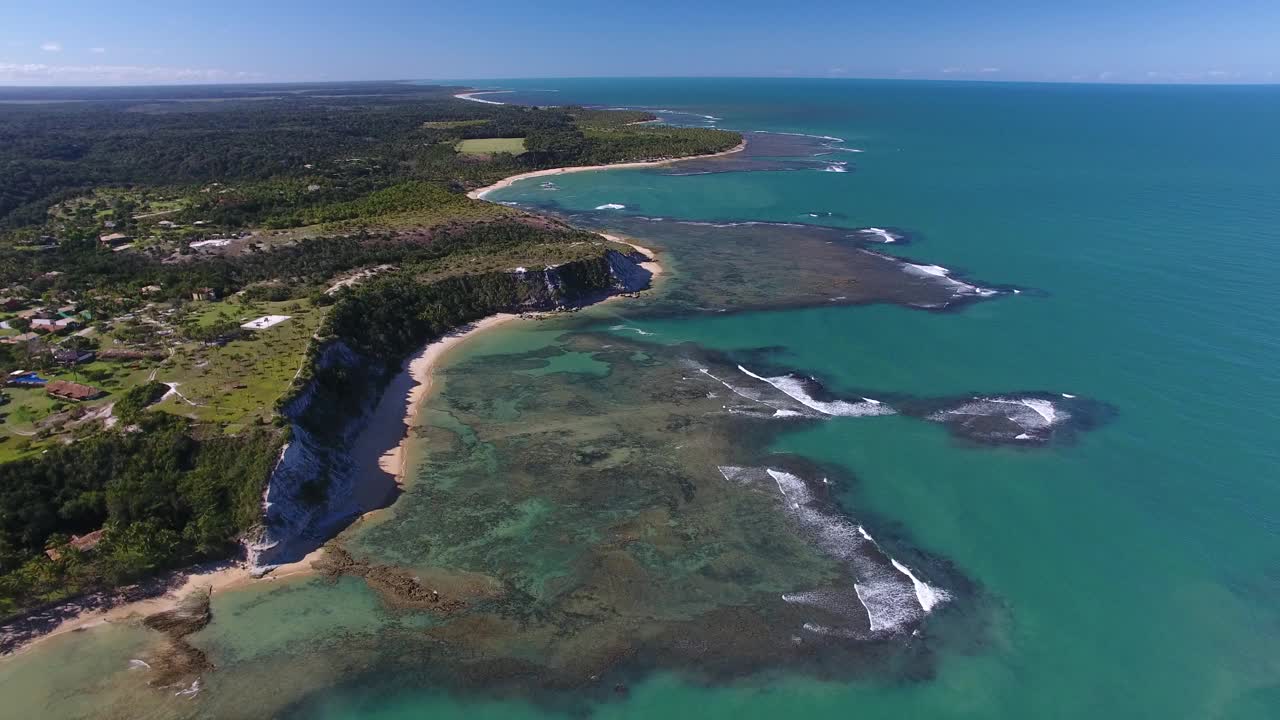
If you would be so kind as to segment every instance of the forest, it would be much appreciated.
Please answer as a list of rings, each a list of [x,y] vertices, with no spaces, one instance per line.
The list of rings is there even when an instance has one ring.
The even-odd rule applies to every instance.
[[[489,314],[522,306],[531,290],[510,272],[514,267],[559,267],[568,295],[609,286],[608,242],[558,222],[465,197],[467,190],[516,173],[553,166],[646,160],[723,151],[742,141],[736,132],[656,125],[648,112],[481,104],[453,98],[462,88],[393,82],[222,87],[0,90],[0,283],[7,298],[54,307],[71,300],[101,321],[144,305],[179,309],[195,295],[308,303],[329,313],[307,352],[312,359],[319,343],[336,340],[390,364],[429,339]],[[0,617],[234,551],[242,535],[260,521],[262,490],[288,431],[281,415],[226,435],[218,425],[148,408],[170,389],[152,377],[111,397],[114,424],[81,427],[40,452],[0,465]],[[267,238],[233,253],[193,253],[191,237],[160,229],[164,224]],[[295,383],[314,378],[324,396],[339,404],[368,389],[358,378],[312,368],[301,358]],[[467,154],[455,150],[462,139],[523,138],[525,153]],[[240,322],[226,320],[182,329],[187,339],[216,344]],[[117,248],[99,240],[104,233],[156,234],[139,248]],[[30,360],[30,351],[0,343],[0,366],[7,372]],[[380,275],[339,290],[334,279],[376,266]],[[96,547],[77,548],[70,539],[103,530]],[[273,232],[293,227],[306,230],[276,242]],[[26,319],[10,314],[11,333],[30,326]]]
[[[564,164],[590,164],[669,157],[724,150],[738,143],[739,135],[726,131],[633,124],[654,116],[630,110],[618,114],[574,108],[538,108],[465,102],[451,96],[461,88],[385,83],[355,87],[271,86],[280,96],[218,96],[201,98],[165,97],[132,89],[94,92],[83,102],[0,104],[0,228],[39,226],[48,222],[47,209],[57,202],[103,185],[148,185],[199,191],[206,183],[237,184],[241,205],[254,200],[264,207],[243,209],[239,221],[307,222],[306,213],[292,215],[287,211],[351,200],[404,180],[429,180],[461,188],[490,182],[515,172]],[[517,157],[502,155],[481,163],[455,152],[452,145],[462,138],[524,137],[529,151]],[[290,179],[320,186],[320,194],[294,193],[285,204],[277,200]],[[216,195],[217,205],[236,205]]]

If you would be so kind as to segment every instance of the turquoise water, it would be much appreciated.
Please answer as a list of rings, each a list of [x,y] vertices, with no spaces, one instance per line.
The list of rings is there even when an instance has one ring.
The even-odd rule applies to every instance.
[[[614,202],[642,214],[685,219],[801,221],[807,212],[838,212],[834,225],[905,228],[920,240],[898,252],[990,280],[1041,289],[1044,296],[1003,298],[943,315],[890,306],[840,307],[632,321],[665,342],[689,341],[727,351],[778,345],[773,362],[820,378],[827,387],[937,394],[1042,389],[1088,395],[1116,406],[1115,419],[1072,444],[1027,451],[964,447],[935,427],[852,418],[825,423],[778,439],[777,448],[840,464],[860,478],[854,503],[901,524],[916,544],[950,559],[1002,606],[984,646],[946,657],[935,679],[891,686],[783,684],[747,694],[662,686],[633,694],[632,713],[766,716],[796,710],[883,718],[923,712],[935,717],[1271,717],[1280,714],[1280,536],[1280,283],[1280,136],[1280,88],[1177,88],[811,81],[630,81],[498,82],[495,86],[557,88],[556,100],[685,110],[717,116],[721,127],[834,135],[861,149],[849,173],[788,172],[664,177],[638,170],[560,177],[556,203],[578,211]],[[536,188],[517,186],[493,199],[539,201]]]
[[[669,272],[649,299],[604,304],[571,318],[510,325],[470,341],[452,356],[424,410],[416,478],[391,511],[344,534],[346,550],[479,595],[492,575],[535,597],[525,624],[508,626],[481,613],[448,619],[391,607],[359,578],[289,580],[214,597],[214,623],[190,638],[216,665],[196,699],[151,693],[127,661],[146,652],[144,632],[131,626],[61,637],[0,668],[0,694],[29,715],[150,717],[622,717],[1271,718],[1280,714],[1280,496],[1280,135],[1280,89],[1074,86],[785,80],[635,80],[494,81],[517,101],[672,109],[678,122],[845,138],[849,172],[785,171],[672,176],[642,169],[557,176],[555,192],[526,181],[489,198],[556,209],[658,249]],[[548,694],[497,681],[539,668],[591,669],[616,641],[641,646],[664,628],[731,641],[735,631],[701,633],[709,607],[751,605],[833,570],[785,520],[773,495],[738,491],[711,469],[718,463],[775,462],[830,474],[840,508],[951,599],[922,624],[922,636],[893,635],[873,655],[833,655],[835,667],[776,659],[728,678],[681,665],[679,652],[626,675],[624,692],[587,682]],[[698,376],[697,366],[742,383],[738,362],[764,373],[810,376],[842,400],[1074,394],[1108,406],[1104,423],[1042,444],[974,444],[911,416],[726,420],[730,393]],[[672,220],[781,222],[894,228],[912,241],[876,250],[950,268],[975,284],[1025,289],[937,312],[895,304],[844,305],[832,296],[867,279],[847,276],[855,248],[789,230],[672,226]],[[522,656],[533,664],[468,667],[450,645],[484,661]],[[756,650],[747,642],[704,656],[721,663]],[[692,484],[686,500],[660,501],[680,481]],[[734,543],[768,539],[744,556]]]

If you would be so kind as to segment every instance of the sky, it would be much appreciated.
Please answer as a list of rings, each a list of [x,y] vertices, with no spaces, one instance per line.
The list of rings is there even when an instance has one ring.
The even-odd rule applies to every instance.
[[[419,79],[469,79],[539,77],[712,76],[885,78],[1124,83],[1280,83],[1280,0],[908,0],[780,1],[654,0],[628,3],[605,0],[487,0],[483,2],[424,0],[222,0],[143,2],[136,0],[6,0],[0,4],[0,85],[92,85]]]

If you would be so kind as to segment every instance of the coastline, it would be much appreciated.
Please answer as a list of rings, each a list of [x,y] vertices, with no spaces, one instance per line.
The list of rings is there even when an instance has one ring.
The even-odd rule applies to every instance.
[[[586,166],[575,166],[538,170],[507,177],[492,184],[468,192],[467,197],[473,199],[482,199],[491,192],[508,187],[516,182],[527,179],[591,171],[642,168],[663,166],[690,160],[720,157],[740,152],[746,148],[747,142],[745,139],[732,149],[715,153],[657,160]]]
[[[473,91],[462,93],[454,94],[453,97],[458,99],[486,104],[499,105],[505,105],[500,101],[486,100],[475,97],[476,95],[508,93],[514,91],[506,90],[490,90],[488,91]]]
[[[0,628],[0,640],[13,643],[0,662],[19,655],[49,638],[107,623],[128,621],[176,608],[182,599],[196,589],[207,588],[211,594],[240,588],[259,582],[269,582],[313,573],[312,564],[325,551],[322,546],[296,562],[277,566],[268,573],[256,576],[251,565],[241,561],[222,561],[168,573],[134,586],[96,593],[17,619]],[[427,344],[404,363],[352,445],[351,454],[362,473],[383,473],[393,479],[397,488],[402,487],[406,468],[405,450],[411,428],[416,424],[421,403],[432,386],[435,365],[451,350],[481,332],[520,318],[517,314],[498,313],[456,329]],[[364,509],[363,517],[386,506],[384,492],[368,493],[358,499]],[[361,483],[364,488],[381,488],[385,483]]]
[[[432,387],[435,367],[449,351],[481,332],[519,319],[519,314],[499,313],[458,328],[429,343],[406,361],[401,371],[388,388],[368,424],[354,443],[351,452],[363,469],[371,464],[379,471],[392,476],[397,488],[403,489],[407,463],[405,455],[410,431],[416,426],[420,407]],[[399,441],[394,447],[380,451],[370,445],[385,445],[386,436],[398,433]],[[383,508],[372,508],[369,513]]]
[[[0,648],[9,645],[0,656],[0,663],[16,657],[48,639],[106,623],[129,621],[177,608],[181,600],[196,589],[207,588],[210,594],[314,572],[312,565],[325,550],[321,546],[297,562],[272,567],[268,573],[255,573],[253,567],[243,561],[221,561],[171,572],[133,586],[95,593],[17,619],[0,627]],[[406,475],[408,436],[418,421],[420,406],[432,388],[435,368],[448,352],[479,333],[521,318],[514,313],[497,313],[460,327],[428,343],[405,361],[399,373],[391,380],[363,429],[353,442],[350,452],[361,474],[374,478],[381,474],[388,482],[364,482],[357,502],[363,519],[390,506],[386,494],[402,492]],[[739,152],[747,146],[745,140],[736,147],[719,153],[660,161],[549,169],[512,176],[467,195],[477,200],[489,192],[529,177],[593,170],[657,166],[688,159],[714,157]],[[632,247],[651,259],[639,265],[650,272],[652,283],[665,272],[654,251],[607,232],[596,233],[607,240]],[[616,293],[603,300],[608,301],[624,296]]]

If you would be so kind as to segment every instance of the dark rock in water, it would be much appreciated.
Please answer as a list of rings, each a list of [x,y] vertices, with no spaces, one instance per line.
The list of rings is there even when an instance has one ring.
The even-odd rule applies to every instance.
[[[200,630],[210,622],[212,616],[210,607],[211,597],[209,588],[194,590],[179,602],[178,606],[171,610],[156,613],[145,618],[142,623],[149,628],[165,633],[173,638],[180,638]]]
[[[954,436],[984,445],[1003,444],[1022,446],[1038,446],[1054,441],[1071,440],[1079,432],[1093,429],[1114,414],[1114,409],[1104,403],[1069,394],[1037,392],[1019,392],[997,395],[978,395],[962,398],[905,401],[901,405],[902,413],[945,425]]]
[[[193,694],[198,691],[200,675],[213,667],[204,652],[187,642],[186,637],[205,627],[212,619],[210,604],[210,588],[205,588],[194,591],[181,600],[174,609],[153,614],[143,619],[144,626],[165,634],[165,638],[146,663],[154,674],[149,679],[150,685],[168,688],[180,686],[188,689],[181,692]]]
[[[414,610],[448,614],[461,611],[480,601],[494,599],[502,595],[503,587],[496,579],[478,573],[440,569],[424,570],[413,573],[392,566],[375,564],[358,560],[338,545],[331,543],[325,547],[323,556],[313,564],[314,569],[331,580],[343,575],[363,578],[388,608],[395,610]]]
[[[1054,441],[1070,440],[1079,432],[1093,429],[1114,415],[1114,409],[1105,403],[1069,394],[1037,391],[941,398],[920,398],[898,393],[881,393],[871,390],[833,393],[816,378],[785,370],[767,370],[767,352],[757,350],[735,353],[760,371],[738,364],[735,370],[704,370],[705,376],[732,391],[738,397],[754,403],[741,409],[739,414],[773,418],[792,417],[819,419],[831,417],[867,417],[898,414],[945,425],[955,436],[978,444],[1035,447]],[[732,365],[733,359],[713,355],[715,365]]]

